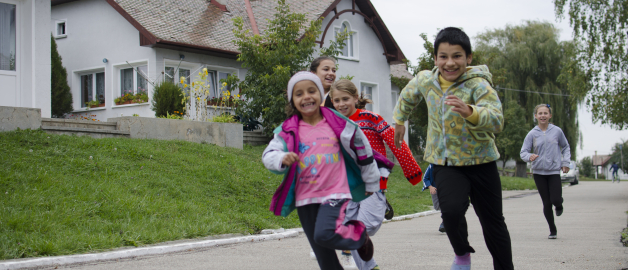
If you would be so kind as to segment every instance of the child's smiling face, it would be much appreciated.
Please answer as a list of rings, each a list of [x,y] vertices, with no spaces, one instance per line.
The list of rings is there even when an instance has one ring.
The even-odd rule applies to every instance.
[[[304,80],[296,83],[293,89],[292,101],[296,109],[300,112],[302,117],[306,117],[314,115],[320,111],[321,98],[321,94],[316,84],[309,80]]]
[[[444,42],[439,45],[437,53],[435,56],[435,64],[439,69],[441,75],[446,81],[453,82],[466,72],[466,67],[471,64],[472,59],[472,55],[467,55],[461,45],[452,45],[448,43]]]
[[[336,67],[334,62],[330,60],[324,60],[322,61],[321,61],[316,71],[316,75],[320,78],[324,89],[325,89],[325,92],[328,92],[331,86],[334,82],[336,78]]]
[[[552,116],[551,115],[549,108],[545,107],[540,107],[537,109],[537,113],[535,114],[535,118],[536,118],[539,124],[543,124],[543,125],[548,123]]]
[[[358,102],[358,98],[352,95],[347,92],[335,89],[332,93],[331,92],[333,105],[338,112],[347,117],[349,117],[355,113],[357,109],[356,108],[356,103]]]

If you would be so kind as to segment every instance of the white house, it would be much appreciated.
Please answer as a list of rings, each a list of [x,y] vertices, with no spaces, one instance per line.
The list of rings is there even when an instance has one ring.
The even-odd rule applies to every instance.
[[[40,108],[42,117],[51,117],[51,96],[50,92],[51,86],[51,58],[50,54],[51,44],[49,27],[50,17],[50,0],[0,0],[0,106]]]
[[[273,16],[277,4],[275,0],[252,1],[248,0],[161,0],[157,1],[139,0],[51,0],[52,6],[51,26],[64,65],[68,71],[68,80],[74,100],[75,114],[85,112],[100,120],[122,115],[129,116],[135,114],[151,118],[155,114],[150,108],[150,102],[122,105],[115,105],[114,100],[128,91],[135,93],[144,89],[152,96],[152,85],[145,80],[157,81],[165,79],[176,81],[182,76],[193,76],[202,68],[208,69],[216,91],[212,96],[221,96],[217,81],[231,74],[237,74],[242,80],[247,72],[236,59],[238,52],[234,40],[232,18],[244,17],[245,26],[253,32],[264,32],[267,20]],[[337,76],[351,75],[355,84],[370,95],[375,103],[370,109],[392,122],[392,111],[399,89],[390,82],[391,65],[401,64],[405,57],[369,0],[288,0],[292,11],[307,14],[311,20],[324,17],[319,44],[325,47],[335,36],[335,31],[346,29],[351,33],[348,44],[339,60],[339,70]],[[92,100],[98,100],[105,104],[101,107],[88,109],[85,103]],[[394,66],[397,74],[409,75],[404,66]]]

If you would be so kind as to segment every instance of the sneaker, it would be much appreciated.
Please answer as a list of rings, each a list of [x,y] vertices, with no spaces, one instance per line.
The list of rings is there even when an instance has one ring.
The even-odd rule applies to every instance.
[[[372,269],[370,270],[381,270],[379,266],[377,265]]]
[[[548,239],[557,239],[557,233],[550,233],[550,236],[549,234]]]
[[[386,206],[385,219],[390,220],[394,217],[394,211],[392,207],[386,198]]]
[[[454,262],[453,262],[451,267],[450,270],[470,270],[471,268],[471,262],[470,253],[465,254],[467,255],[459,256],[455,256]]]
[[[441,223],[438,230],[439,232],[444,233],[446,232],[445,228],[443,223],[441,221]]]
[[[360,247],[357,251],[361,259],[366,262],[370,261],[373,257],[374,251],[374,247],[372,242],[369,236],[367,234],[366,236],[366,240],[362,247]]]
[[[343,250],[341,257],[340,255],[340,263],[343,268],[343,269],[347,270],[348,269],[358,269],[358,268],[350,252],[349,252],[348,256]]]
[[[564,198],[562,198],[561,208],[560,209],[556,208],[556,216],[561,216],[563,212],[563,208],[562,206],[564,205],[562,205],[564,202]]]

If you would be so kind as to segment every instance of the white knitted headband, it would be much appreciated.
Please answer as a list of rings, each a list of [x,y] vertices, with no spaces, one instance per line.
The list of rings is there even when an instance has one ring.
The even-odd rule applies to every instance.
[[[321,82],[320,78],[313,73],[308,71],[301,71],[299,72],[298,72],[292,76],[288,83],[287,94],[289,103],[293,102],[292,101],[292,97],[293,89],[296,83],[297,83],[304,80],[309,80],[315,83],[318,89],[319,89],[321,101],[322,102],[324,95],[324,89]]]

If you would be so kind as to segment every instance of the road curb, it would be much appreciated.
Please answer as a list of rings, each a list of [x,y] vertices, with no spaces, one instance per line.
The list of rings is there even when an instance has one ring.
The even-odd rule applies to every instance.
[[[40,267],[65,265],[101,261],[132,258],[135,257],[189,251],[194,249],[207,248],[240,243],[253,242],[259,242],[269,240],[277,240],[297,236],[303,232],[302,228],[285,229],[281,228],[276,230],[270,229],[261,230],[260,234],[255,235],[223,239],[205,240],[195,242],[191,242],[135,248],[97,253],[92,253],[77,255],[60,256],[48,257],[0,262],[0,269],[6,270]],[[384,220],[383,223],[398,221],[408,220],[440,213],[438,210],[429,210],[422,212],[394,217],[392,220]],[[534,194],[538,191],[529,191],[531,192],[505,197],[502,199],[515,198]]]
[[[0,269],[15,269],[62,265],[99,261],[132,258],[134,257],[188,251],[195,249],[212,247],[249,242],[259,242],[269,240],[276,240],[291,237],[296,237],[303,231],[302,228],[293,229],[263,230],[262,234],[225,239],[208,240],[168,245],[162,245],[121,250],[98,253],[93,253],[77,255],[46,257],[16,261],[0,262]]]

